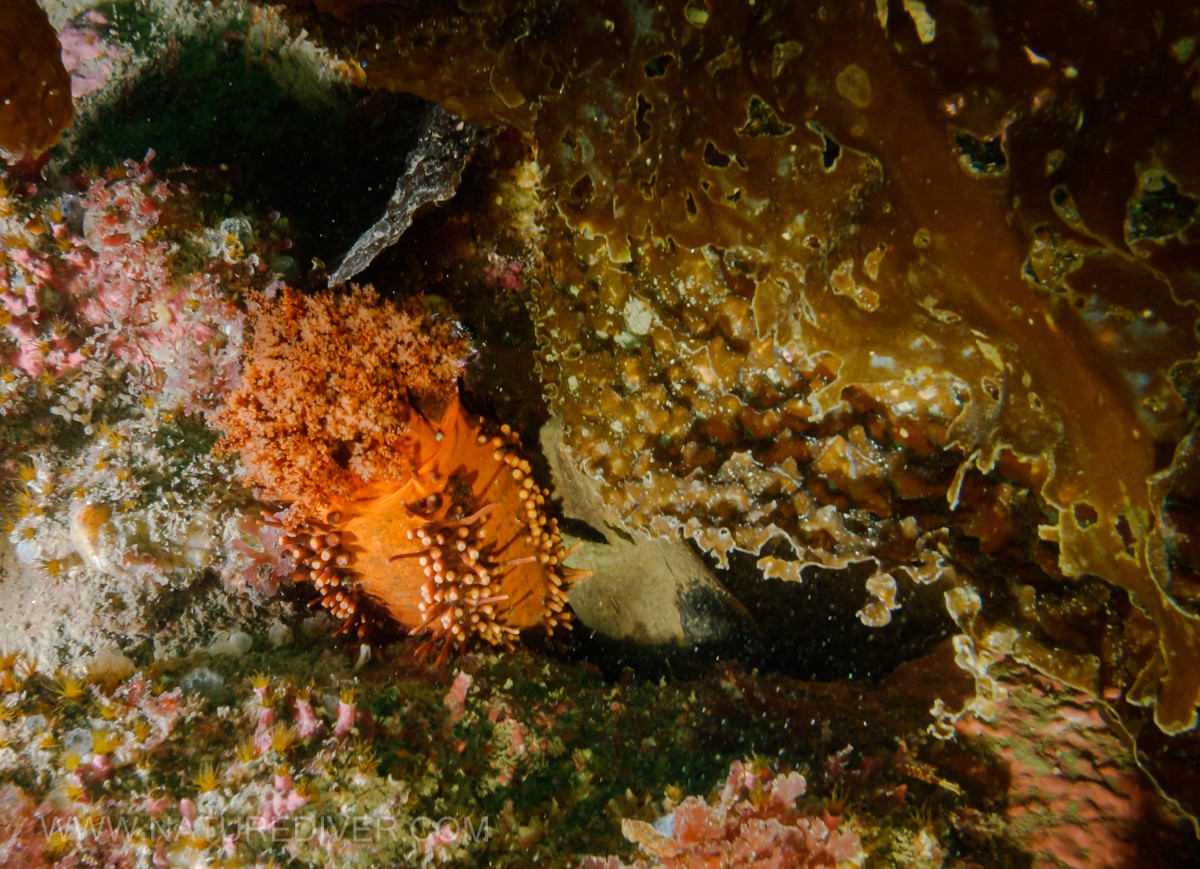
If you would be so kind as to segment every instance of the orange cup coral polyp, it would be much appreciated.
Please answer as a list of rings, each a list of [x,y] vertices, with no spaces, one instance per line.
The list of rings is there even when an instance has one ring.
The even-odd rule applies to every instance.
[[[277,301],[258,298],[251,305],[254,335],[240,384],[214,422],[225,432],[224,447],[241,451],[248,481],[260,487],[263,498],[291,502],[276,520],[296,581],[312,583],[325,607],[348,629],[365,634],[374,623],[390,621],[425,639],[420,651],[437,649],[441,655],[475,640],[509,646],[523,628],[570,626],[565,589],[580,572],[564,566],[566,554],[554,520],[544,513],[548,493],[536,485],[516,435],[505,425],[490,432],[484,420],[471,417],[459,404],[453,378],[469,348],[445,324],[429,320],[416,302],[384,303],[372,290],[355,287],[347,295],[283,293]],[[435,424],[413,403],[445,408]]]

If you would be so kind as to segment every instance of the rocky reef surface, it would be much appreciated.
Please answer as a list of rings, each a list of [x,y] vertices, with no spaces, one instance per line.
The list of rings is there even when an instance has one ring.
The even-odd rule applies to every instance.
[[[290,0],[281,5],[120,3],[94,8],[20,0],[2,11],[38,37],[0,61],[0,477],[3,481],[0,791],[0,864],[326,864],[587,865],[1116,865],[1165,865],[1194,851],[1200,772],[1194,763],[1200,670],[1194,531],[1200,123],[1200,15],[1187,4],[1043,7],[1032,3],[516,3]]]

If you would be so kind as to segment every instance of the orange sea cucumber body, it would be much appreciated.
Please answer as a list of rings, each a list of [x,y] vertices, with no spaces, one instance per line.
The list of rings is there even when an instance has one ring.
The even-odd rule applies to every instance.
[[[323,604],[350,629],[365,630],[373,618],[386,616],[412,633],[427,637],[425,648],[439,647],[442,654],[475,638],[496,645],[508,645],[521,630],[541,624],[549,633],[559,626],[570,627],[565,589],[580,572],[564,566],[565,552],[555,524],[542,509],[548,494],[537,486],[519,449],[519,439],[506,425],[491,435],[454,400],[436,426],[414,414],[410,473],[403,483],[366,483],[344,498],[336,498],[324,516],[312,517],[286,533],[281,541],[295,563],[295,579],[314,583]]]

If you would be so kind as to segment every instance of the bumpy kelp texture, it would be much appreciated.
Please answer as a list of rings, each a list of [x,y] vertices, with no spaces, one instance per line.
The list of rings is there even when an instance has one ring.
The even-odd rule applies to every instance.
[[[949,606],[964,632],[963,661],[981,671],[989,653],[1009,653],[1106,698],[1129,721],[1146,708],[1167,735],[1194,729],[1200,690],[1195,451],[1200,219],[1200,12],[1190,3],[1136,4],[860,0],[852,3],[736,2],[371,2],[296,0],[287,5],[325,40],[357,53],[372,86],[416,92],[481,125],[508,124],[531,137],[554,219],[546,222],[544,273],[534,280],[546,393],[564,418],[570,450],[604,484],[612,514],[648,532],[686,534],[722,561],[732,549],[755,553],[765,574],[799,579],[804,566],[875,563],[862,619],[883,624],[908,583],[944,578]]]

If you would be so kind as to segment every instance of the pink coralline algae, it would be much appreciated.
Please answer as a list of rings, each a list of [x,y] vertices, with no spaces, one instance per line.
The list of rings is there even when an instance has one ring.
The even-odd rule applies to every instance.
[[[141,712],[150,726],[150,732],[142,742],[142,748],[148,750],[156,747],[164,741],[185,714],[185,709],[182,689],[177,687],[171,690],[155,694],[147,677],[138,673],[116,689],[113,696]]]
[[[157,177],[151,168],[152,150],[143,161],[125,161],[123,171],[93,180],[81,193],[49,197],[34,191],[0,189],[0,232],[5,244],[0,260],[0,321],[13,348],[0,348],[13,368],[29,378],[55,377],[79,368],[89,358],[99,358],[127,364],[133,389],[189,413],[204,412],[236,379],[243,318],[229,291],[266,277],[266,266],[252,249],[249,222],[230,219],[211,229],[194,224],[186,186]],[[182,265],[200,258],[202,267],[194,270]]]
[[[196,710],[184,702],[178,689],[157,692],[144,675],[138,674],[121,681],[76,682],[65,676],[54,681],[33,673],[28,660],[16,655],[0,656],[0,702],[7,716],[0,731],[5,746],[0,764],[4,779],[21,782],[0,784],[0,867],[67,867],[89,865],[116,867],[146,865],[138,856],[146,841],[137,841],[132,817],[153,818],[173,810],[178,801],[162,786],[148,783],[144,774],[145,757],[166,750],[181,722]],[[12,774],[23,764],[36,771],[28,777]],[[123,798],[130,814],[113,810],[114,801]],[[91,720],[76,717],[85,708],[93,710]]]
[[[458,829],[451,825],[441,825],[434,830],[421,840],[420,849],[424,856],[424,864],[429,865],[439,858],[447,849],[458,841],[460,834]]]
[[[39,260],[28,250],[15,249],[7,252],[8,266],[0,271],[0,306],[7,331],[17,344],[12,363],[30,377],[40,377],[43,373],[58,374],[77,366],[83,361],[77,337],[69,333],[61,323],[48,323],[42,303],[42,288],[50,286],[54,276],[48,264]]]
[[[524,264],[517,262],[506,262],[497,259],[486,267],[485,278],[488,284],[497,286],[504,290],[518,294],[526,289],[522,275]]]
[[[1009,836],[1040,857],[1038,865],[1074,869],[1096,869],[1116,865],[1152,865],[1155,859],[1140,836],[1147,817],[1155,811],[1156,796],[1149,781],[1133,764],[1121,740],[1102,718],[1100,702],[1044,676],[1026,673],[1019,678],[1023,691],[1016,691],[1018,679],[1011,680],[1009,696],[1002,703],[1002,713],[991,723],[972,717],[957,721],[957,731],[993,749],[1007,766],[1011,779],[1003,815]]]
[[[112,79],[114,73],[129,56],[129,51],[106,40],[104,33],[110,22],[96,10],[90,10],[64,25],[58,32],[64,65],[70,76],[72,96],[76,101],[99,91]]]
[[[799,773],[775,774],[759,763],[733,762],[726,782],[714,805],[696,796],[687,797],[672,813],[653,825],[643,821],[627,819],[622,822],[622,833],[656,861],[653,865],[682,869],[697,867],[774,867],[861,866],[866,857],[857,833],[837,831],[841,823],[806,814],[796,803],[806,793],[806,781]],[[583,866],[620,866],[619,862],[593,860]]]
[[[55,862],[49,852],[44,831],[57,821],[61,823],[63,813],[54,809],[47,803],[39,804],[19,787],[12,784],[0,786],[0,866],[49,867]]]
[[[111,335],[109,346],[116,357],[162,375],[162,390],[177,393],[188,412],[226,391],[236,377],[241,320],[234,303],[223,297],[217,276],[205,270],[178,280],[174,272],[175,244],[154,235],[176,190],[153,176],[148,161],[128,164],[128,178],[112,184],[94,183],[85,196],[82,226],[88,252],[79,258],[81,268],[72,286],[75,296],[84,300],[79,313],[90,325]]]
[[[236,526],[250,500],[232,459],[208,450],[204,420],[238,379],[244,315],[237,300],[245,290],[261,290],[275,278],[269,267],[286,226],[238,215],[215,219],[204,208],[200,188],[221,190],[221,173],[175,168],[160,175],[151,168],[152,153],[103,173],[70,178],[73,190],[5,179],[0,184],[0,421],[0,476],[14,475],[19,487],[6,533],[22,568],[77,584],[82,594],[107,583],[130,604],[105,629],[118,633],[140,623],[156,604],[153,593],[195,582],[210,568],[237,593],[264,598],[277,590],[277,575],[253,551]]]
[[[262,515],[266,523],[248,515],[238,525],[239,532],[246,538],[233,541],[230,548],[246,558],[246,563],[235,582],[266,598],[274,596],[278,590],[281,578],[287,575],[283,565],[288,564],[289,555],[280,544],[281,539],[277,528],[278,516],[265,511]],[[255,541],[252,546],[247,540]]]
[[[450,713],[449,723],[452,726],[462,719],[465,713],[465,705],[467,693],[473,680],[471,676],[464,672],[459,672],[443,700]]]

